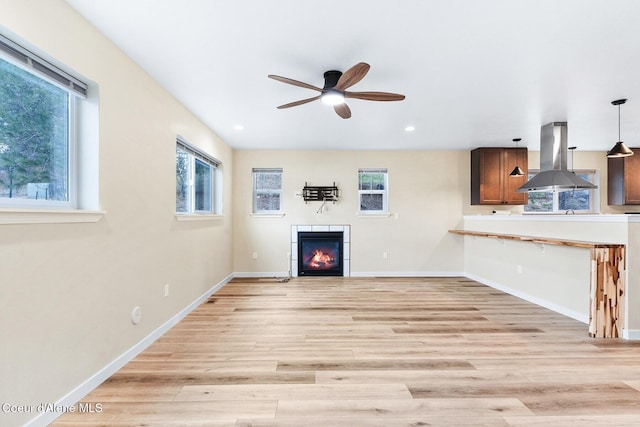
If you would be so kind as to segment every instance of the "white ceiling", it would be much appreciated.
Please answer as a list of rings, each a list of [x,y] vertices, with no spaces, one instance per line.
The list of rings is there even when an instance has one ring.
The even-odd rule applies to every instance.
[[[578,146],[578,150],[608,150],[618,139],[618,110],[610,102],[621,97],[630,99],[621,109],[622,140],[628,145],[640,147],[640,1],[630,0],[238,0],[66,0],[231,146],[238,149],[472,149],[479,146],[510,146],[513,138],[522,138],[520,145],[538,150],[540,126],[551,121],[568,121],[570,145]],[[401,102],[348,101],[353,117],[345,121],[320,101],[278,111],[275,106],[317,95],[315,91],[270,80],[268,74],[280,75],[322,87],[324,71],[335,69],[343,71],[361,61],[372,65],[368,75],[350,91],[387,91],[407,95]],[[411,124],[417,129],[409,134],[404,129]]]

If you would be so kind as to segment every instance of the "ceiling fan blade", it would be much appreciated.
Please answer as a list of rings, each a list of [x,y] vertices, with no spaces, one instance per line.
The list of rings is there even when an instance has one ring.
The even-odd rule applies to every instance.
[[[335,112],[343,119],[347,119],[351,117],[351,111],[349,107],[345,104],[344,103],[336,105],[334,107]]]
[[[280,76],[274,75],[268,75],[269,78],[285,83],[313,90],[320,92],[323,90],[319,88],[309,84],[288,78]]]
[[[344,73],[342,75],[334,87],[336,89],[342,91],[354,85],[364,78],[370,69],[370,65],[366,63],[360,62],[352,67]]]
[[[280,109],[288,108],[296,106],[301,105],[320,99],[320,95],[314,97],[301,100],[278,106],[277,108]]]
[[[400,101],[405,99],[404,95],[392,93],[384,92],[351,92],[345,91],[344,94],[345,98],[353,98],[365,100],[378,101]]]

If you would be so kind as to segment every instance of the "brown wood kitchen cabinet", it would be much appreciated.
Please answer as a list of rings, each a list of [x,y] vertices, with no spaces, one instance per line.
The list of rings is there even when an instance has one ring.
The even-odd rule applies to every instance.
[[[631,148],[635,155],[629,157],[607,158],[608,190],[608,205],[640,205],[640,148]]]
[[[518,193],[514,191],[528,180],[528,153],[527,148],[507,148],[484,147],[471,150],[471,205],[523,205],[528,203],[528,193]],[[517,165],[525,172],[523,177],[509,177],[510,173]]]

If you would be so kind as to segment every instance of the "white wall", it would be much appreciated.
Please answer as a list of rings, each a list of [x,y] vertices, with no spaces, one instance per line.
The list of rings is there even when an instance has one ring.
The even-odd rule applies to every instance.
[[[98,223],[0,225],[0,402],[14,404],[53,403],[110,363],[232,273],[231,238],[233,154],[230,148],[61,0],[0,0],[0,30],[14,35],[94,82],[99,90],[99,139],[81,142],[99,146],[99,209],[107,212]],[[223,162],[224,171],[225,217],[214,221],[178,222],[175,218],[175,140],[177,133]],[[21,425],[38,414],[9,414],[0,412],[0,425]],[[131,313],[134,306],[143,307],[143,318],[140,324],[132,325]],[[170,296],[164,297],[164,284],[170,284]]]

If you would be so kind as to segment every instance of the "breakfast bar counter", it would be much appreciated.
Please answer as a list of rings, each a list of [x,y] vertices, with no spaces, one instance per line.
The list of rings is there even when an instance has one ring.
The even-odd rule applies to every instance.
[[[590,337],[607,338],[614,338],[621,337],[624,326],[625,304],[626,296],[625,282],[627,274],[625,253],[626,249],[625,244],[535,236],[472,230],[452,229],[450,233],[477,238],[485,238],[524,242],[529,242],[540,245],[553,245],[586,249],[590,250],[590,261],[589,312],[588,329]]]

